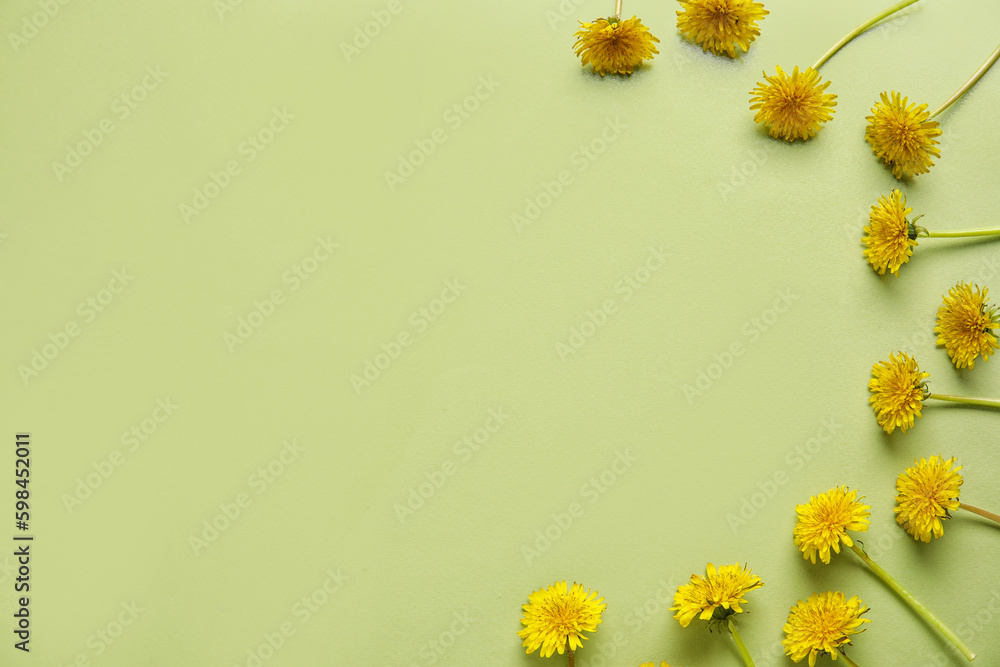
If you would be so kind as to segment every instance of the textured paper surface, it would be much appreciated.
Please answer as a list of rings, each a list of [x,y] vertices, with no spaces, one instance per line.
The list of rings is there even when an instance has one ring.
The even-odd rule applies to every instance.
[[[773,141],[752,121],[748,95],[766,69],[804,67],[884,2],[770,0],[760,39],[736,61],[704,53],[675,34],[675,2],[625,4],[661,39],[659,56],[630,77],[598,77],[581,68],[571,49],[576,22],[611,13],[609,2],[394,3],[15,2],[0,9],[4,32],[0,271],[4,288],[2,422],[12,470],[14,433],[32,434],[32,651],[13,649],[14,557],[0,558],[5,665],[564,665],[524,654],[516,633],[526,595],[557,580],[580,581],[608,600],[603,626],[578,654],[578,665],[739,665],[733,643],[700,627],[680,628],[667,611],[674,589],[707,564],[748,563],[767,585],[752,594],[741,628],[758,665],[791,664],[777,646],[789,607],[814,591],[839,590],[866,600],[872,622],[849,653],[861,665],[959,665],[963,659],[850,554],[813,567],[791,544],[795,505],[840,483],[861,490],[874,513],[865,548],[978,652],[977,666],[1000,665],[1000,528],[965,513],[948,522],[943,540],[917,545],[893,521],[894,478],[917,456],[956,456],[964,467],[963,501],[1000,510],[996,411],[930,404],[912,432],[884,437],[867,405],[869,369],[896,348],[915,354],[937,392],[1000,397],[1000,361],[956,372],[931,332],[941,295],[960,279],[1000,290],[1000,247],[993,241],[923,240],[899,277],[878,278],[861,257],[860,235],[870,205],[898,184],[863,142],[865,117],[883,89],[935,106],[948,97],[996,47],[1000,5],[983,0],[925,1],[849,45],[821,69],[839,98],[835,118],[809,143]],[[996,225],[1000,198],[995,171],[1000,71],[994,71],[942,117],[942,157],[930,173],[899,185],[932,230]],[[13,505],[13,474],[1,494]]]

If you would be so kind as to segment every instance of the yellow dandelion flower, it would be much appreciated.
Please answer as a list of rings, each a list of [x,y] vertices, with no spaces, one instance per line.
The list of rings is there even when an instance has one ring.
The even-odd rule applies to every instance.
[[[769,76],[764,72],[765,83],[759,83],[752,93],[750,110],[758,110],[753,120],[768,127],[770,136],[791,141],[797,138],[809,139],[821,129],[821,124],[831,120],[837,95],[824,93],[830,82],[821,83],[819,73],[811,67],[800,73],[797,66],[789,77],[780,67],[776,67],[777,75]]]
[[[903,351],[897,354],[890,354],[889,360],[876,363],[872,369],[872,378],[869,382],[869,388],[872,395],[869,399],[878,421],[886,433],[892,433],[898,426],[904,433],[914,425],[914,416],[921,417],[922,399],[929,397],[924,380],[930,374],[920,371],[916,361]]]
[[[868,530],[870,511],[870,506],[863,504],[857,500],[857,491],[849,491],[846,486],[833,488],[817,496],[812,496],[807,504],[795,506],[798,519],[793,531],[794,543],[798,547],[805,557],[815,564],[817,553],[824,564],[830,562],[830,549],[839,554],[841,541],[846,546],[852,546],[853,542],[846,530],[863,532]]]
[[[682,35],[702,46],[703,50],[735,57],[735,47],[739,46],[744,52],[748,50],[750,45],[760,34],[760,30],[756,23],[769,13],[761,3],[750,0],[679,0],[680,5],[685,9],[676,12],[678,17],[677,26]]]
[[[944,296],[944,303],[938,310],[937,323],[934,331],[938,334],[937,344],[945,346],[949,357],[957,368],[974,368],[976,358],[981,354],[985,363],[998,347],[997,337],[991,331],[1000,326],[995,307],[987,307],[985,301],[988,289],[979,290],[978,286],[960,282],[950,289],[949,294]]]
[[[929,120],[930,115],[926,110],[928,105],[907,104],[909,100],[893,90],[892,94],[881,92],[881,102],[877,102],[872,109],[873,115],[866,118],[869,122],[865,137],[876,156],[884,161],[896,178],[927,173],[933,164],[932,157],[941,157],[935,137],[942,135],[938,122]]]
[[[814,667],[818,656],[829,655],[835,661],[844,646],[851,644],[851,636],[865,630],[860,625],[871,620],[860,617],[869,610],[856,595],[849,599],[842,593],[829,591],[821,594],[814,593],[805,601],[800,600],[792,608],[783,629],[786,635],[782,641],[786,654],[796,663],[807,657],[809,666]]]
[[[897,493],[896,521],[915,539],[928,543],[932,537],[939,538],[943,535],[943,520],[950,518],[950,511],[958,509],[960,505],[958,498],[963,479],[958,472],[963,466],[954,467],[955,458],[944,460],[937,456],[915,460],[915,466],[907,468],[905,472],[899,475],[896,483]]]
[[[692,574],[690,583],[679,586],[671,610],[677,612],[674,618],[678,620],[682,627],[687,627],[696,616],[703,620],[723,621],[735,613],[742,613],[741,603],[746,603],[745,594],[764,585],[760,578],[751,574],[750,568],[742,567],[738,564],[726,565],[717,569],[713,564],[709,563],[706,568],[707,577],[703,578]]]
[[[621,19],[616,17],[600,18],[590,23],[581,23],[581,28],[573,35],[578,38],[574,46],[575,53],[581,57],[584,66],[591,62],[594,71],[603,77],[606,72],[629,74],[645,59],[652,59],[653,55],[659,53],[654,44],[660,41],[634,16],[630,19]]]
[[[597,592],[584,591],[584,586],[575,582],[567,594],[566,581],[562,581],[530,594],[528,604],[522,605],[523,611],[522,625],[527,626],[517,633],[523,640],[522,645],[528,655],[541,647],[540,656],[549,657],[556,651],[560,654],[582,647],[582,639],[588,639],[582,632],[596,632],[598,624],[602,623],[601,615],[607,606],[602,598],[597,598]]]
[[[648,662],[638,666],[641,667],[656,667],[656,665],[652,662]],[[660,667],[670,667],[670,665],[664,661],[661,661]]]
[[[898,189],[894,189],[889,198],[880,195],[877,205],[872,205],[869,217],[870,225],[862,228],[866,235],[862,239],[866,247],[864,254],[873,268],[882,276],[887,269],[898,278],[898,270],[903,263],[907,263],[912,255],[912,247],[918,245],[916,226],[906,218],[913,210],[907,207],[905,197]]]

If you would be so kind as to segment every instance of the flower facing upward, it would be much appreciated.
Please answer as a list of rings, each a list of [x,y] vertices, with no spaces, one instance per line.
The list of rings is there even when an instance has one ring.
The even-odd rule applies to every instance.
[[[915,360],[903,351],[896,354],[890,354],[889,360],[876,363],[872,369],[872,378],[869,382],[869,389],[872,394],[869,400],[876,414],[877,420],[886,433],[892,433],[897,426],[904,432],[914,426],[914,416],[921,417],[922,400],[927,394],[924,378],[930,377],[928,373],[921,372]]]
[[[752,93],[750,110],[758,110],[753,120],[768,126],[770,136],[792,141],[797,138],[805,140],[813,136],[821,129],[820,124],[831,120],[836,104],[836,95],[823,93],[831,82],[820,83],[819,74],[811,67],[800,73],[797,66],[789,77],[780,67],[776,67],[777,75],[769,76],[764,72],[765,83],[759,83]]]
[[[837,659],[838,649],[851,643],[851,635],[862,632],[861,624],[871,620],[860,616],[869,610],[855,595],[848,600],[843,593],[830,591],[820,594],[814,593],[805,601],[800,601],[792,608],[783,629],[786,635],[782,641],[786,654],[796,663],[807,657],[809,666],[814,667],[818,656],[829,654],[833,660]]]
[[[907,207],[905,197],[898,189],[894,189],[889,198],[880,196],[877,204],[872,206],[869,216],[869,226],[862,228],[866,235],[861,239],[866,246],[864,253],[869,263],[880,275],[884,275],[886,269],[898,277],[898,271],[901,265],[908,262],[912,254],[912,247],[918,245],[916,227],[906,218],[913,210]]]
[[[656,665],[652,662],[648,662],[638,666],[641,667],[656,667]],[[661,661],[660,667],[671,667],[665,661]]]
[[[540,656],[549,657],[556,651],[562,655],[567,649],[574,650],[582,646],[583,632],[596,632],[598,624],[602,623],[601,614],[607,606],[602,598],[597,598],[597,592],[585,592],[581,584],[575,583],[567,593],[566,582],[562,581],[529,595],[529,603],[523,606],[522,625],[527,626],[517,633],[523,640],[522,645],[529,654],[541,647]]]
[[[621,19],[614,17],[600,18],[590,23],[581,23],[581,28],[573,35],[578,38],[574,46],[576,54],[581,57],[583,66],[592,63],[593,71],[603,76],[607,72],[631,74],[634,68],[639,66],[643,59],[651,59],[653,55],[659,53],[654,44],[660,41],[634,16],[630,19]]]
[[[943,535],[943,520],[950,518],[949,510],[958,509],[960,504],[958,498],[963,479],[958,472],[963,466],[954,467],[955,458],[944,460],[936,455],[929,458],[916,460],[914,467],[907,468],[905,472],[899,475],[896,485],[898,494],[896,498],[898,504],[895,510],[897,522],[915,539],[928,543],[932,537],[939,538]]]
[[[830,549],[839,554],[841,541],[847,546],[852,546],[853,542],[846,531],[850,530],[863,532],[868,530],[870,507],[856,500],[857,491],[849,491],[845,485],[831,489],[817,496],[812,496],[807,504],[795,506],[798,520],[793,532],[795,544],[805,557],[815,564],[817,553],[824,564],[830,562]]]
[[[684,9],[677,12],[678,19],[677,24],[681,34],[702,46],[703,50],[735,57],[735,47],[739,46],[743,51],[747,51],[751,43],[761,34],[756,22],[769,13],[761,3],[750,0],[678,0]]]
[[[987,308],[985,301],[988,289],[979,290],[978,286],[960,283],[952,287],[944,298],[944,304],[939,308],[935,333],[939,334],[937,345],[944,345],[950,358],[957,368],[973,368],[978,355],[982,354],[984,363],[998,346],[998,341],[992,330],[997,328],[999,324],[995,307]]]
[[[726,565],[717,569],[710,562],[706,568],[707,575],[704,579],[697,575],[692,575],[689,583],[680,586],[674,596],[674,604],[670,609],[677,612],[674,617],[679,621],[682,627],[687,627],[696,616],[702,619],[720,621],[735,613],[742,613],[741,603],[746,603],[745,594],[764,585],[760,578],[751,574],[750,569],[736,564]]]
[[[926,173],[933,164],[931,157],[941,157],[935,138],[942,134],[938,122],[929,120],[927,105],[907,104],[908,98],[900,98],[900,94],[894,91],[890,94],[881,92],[881,102],[877,102],[872,109],[873,115],[866,118],[869,122],[865,137],[876,156],[884,161],[892,170],[893,175],[898,179],[906,175],[917,175]]]

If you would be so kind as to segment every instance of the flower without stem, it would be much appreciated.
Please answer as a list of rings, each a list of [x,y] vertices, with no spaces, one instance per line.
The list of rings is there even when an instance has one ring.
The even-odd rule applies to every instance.
[[[751,43],[761,34],[757,23],[769,13],[762,4],[753,0],[678,0],[684,11],[677,11],[677,27],[682,35],[700,45],[704,51],[709,51],[732,58],[736,57],[736,47],[748,52]]]

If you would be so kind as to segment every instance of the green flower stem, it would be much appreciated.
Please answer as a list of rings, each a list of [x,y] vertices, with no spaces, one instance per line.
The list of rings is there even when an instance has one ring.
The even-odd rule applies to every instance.
[[[904,0],[883,11],[857,27],[843,38],[821,57],[812,67],[815,71],[828,60],[841,48],[853,39],[880,21],[894,13],[918,1],[919,0]]]
[[[849,658],[845,653],[841,652],[839,657],[846,662],[850,667],[859,667],[856,662]]]
[[[937,109],[929,115],[929,119],[933,119],[944,111],[951,105],[963,96],[983,76],[1000,57],[1000,45],[997,48],[975,74],[945,102]]]
[[[996,399],[973,397],[968,397],[951,395],[934,393],[930,393],[925,399],[934,399],[953,402],[963,403],[973,405],[989,407],[996,407],[1000,408],[1000,400]]]
[[[1000,524],[1000,515],[963,503],[959,503],[960,508],[978,515],[996,522]]]
[[[945,238],[985,236],[1000,235],[1000,227],[993,227],[989,228],[974,229],[960,230],[938,231],[928,231],[920,236]]]
[[[621,17],[622,4],[622,0],[616,0],[616,4],[615,13],[616,18],[620,19]]]
[[[971,662],[976,657],[959,637],[939,620],[922,604],[883,569],[871,559],[868,555],[855,541],[850,547],[858,556],[878,576],[931,625],[944,635]]]
[[[728,621],[728,628],[734,639],[740,654],[744,661],[747,667],[755,667],[755,664],[747,648],[738,632],[737,626],[731,617]]]

